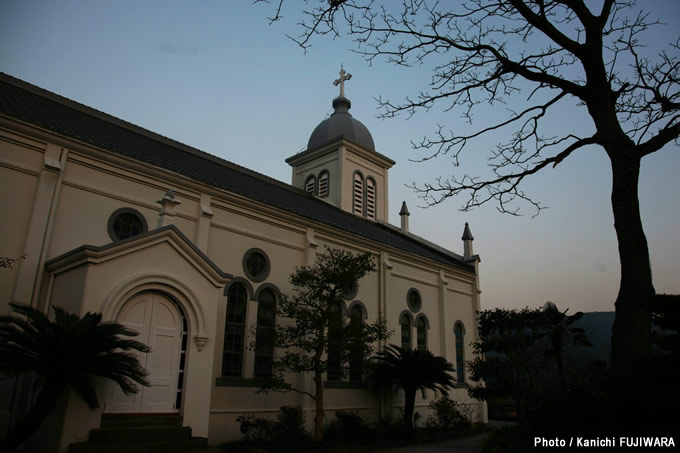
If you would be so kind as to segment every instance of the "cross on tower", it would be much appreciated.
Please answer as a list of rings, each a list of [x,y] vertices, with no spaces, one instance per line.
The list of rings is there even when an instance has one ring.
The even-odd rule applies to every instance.
[[[348,73],[347,74],[341,64],[340,76],[341,77],[333,82],[334,86],[340,85],[340,93],[339,97],[344,98],[344,82],[351,79],[352,75],[352,74]]]

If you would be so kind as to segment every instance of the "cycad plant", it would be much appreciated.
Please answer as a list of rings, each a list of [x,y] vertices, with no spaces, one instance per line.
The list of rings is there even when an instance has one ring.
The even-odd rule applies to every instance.
[[[92,409],[99,407],[93,378],[98,376],[114,380],[126,395],[138,392],[135,383],[147,386],[146,373],[133,351],[150,352],[148,346],[135,340],[120,338],[136,336],[137,332],[115,322],[101,322],[103,316],[98,313],[87,313],[81,317],[68,313],[60,307],[54,307],[54,321],[50,320],[46,314],[35,308],[26,305],[10,304],[14,312],[20,316],[0,316],[0,375],[5,378],[33,374],[40,390],[35,404],[0,444],[0,451],[12,451],[28,439],[41,425],[50,412],[54,409],[60,396],[70,387]]]
[[[565,390],[567,386],[564,371],[564,364],[563,353],[569,345],[578,346],[592,346],[588,339],[584,329],[572,325],[583,317],[583,312],[578,312],[570,316],[566,314],[568,310],[561,312],[553,302],[547,301],[543,307],[544,323],[542,331],[539,337],[549,337],[549,346],[546,352],[546,357],[552,357],[555,361],[561,386]]]
[[[378,352],[372,359],[370,379],[377,387],[389,388],[396,387],[402,389],[405,395],[404,424],[408,429],[412,428],[416,391],[432,390],[440,392],[444,395],[448,395],[448,390],[456,384],[452,374],[455,371],[452,364],[443,357],[433,355],[430,351],[417,349],[413,350],[402,348],[395,345],[387,345],[384,350]]]

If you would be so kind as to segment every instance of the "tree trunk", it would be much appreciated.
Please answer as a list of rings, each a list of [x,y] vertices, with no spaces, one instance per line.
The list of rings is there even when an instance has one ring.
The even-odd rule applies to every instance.
[[[404,420],[404,425],[410,430],[413,426],[413,421],[415,401],[416,393],[416,389],[404,389],[405,397]]]
[[[64,390],[64,385],[60,383],[56,383],[52,382],[48,379],[41,389],[36,403],[29,411],[16,425],[13,429],[0,444],[0,451],[8,453],[14,452],[18,447],[29,439],[40,427],[49,414],[56,406],[58,400]]]
[[[617,154],[609,153],[612,165],[613,184],[611,196],[616,234],[617,234],[621,271],[620,287],[616,302],[616,314],[612,332],[612,364],[615,372],[620,375],[633,373],[638,366],[642,366],[651,353],[651,320],[650,299],[655,293],[652,281],[652,275],[647,241],[644,233],[639,210],[638,189],[640,158],[634,154],[634,150],[618,150]]]
[[[314,376],[316,390],[315,393],[315,408],[314,431],[314,441],[319,442],[323,441],[323,430],[325,413],[324,412],[323,393],[324,389],[323,388],[322,373],[318,372]]]
[[[563,365],[563,334],[559,328],[555,326],[552,333],[552,347],[561,386],[563,390],[567,390],[566,381],[564,374]]]
[[[314,357],[314,371],[315,393],[315,408],[314,431],[313,437],[315,442],[320,442],[323,440],[324,412],[324,401],[323,372],[323,368],[321,362],[324,348],[323,347],[324,343],[325,331],[324,327],[321,327],[318,332],[318,342]]]

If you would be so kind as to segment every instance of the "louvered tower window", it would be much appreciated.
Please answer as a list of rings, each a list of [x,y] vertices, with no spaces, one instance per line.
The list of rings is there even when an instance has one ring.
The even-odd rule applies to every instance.
[[[329,175],[328,171],[322,171],[319,176],[318,187],[318,197],[327,197],[329,193]]]
[[[352,212],[359,215],[363,215],[364,193],[364,181],[362,175],[358,172],[354,172],[353,191],[353,205]]]
[[[366,179],[366,211],[365,216],[370,219],[375,220],[376,218],[376,186],[375,181],[370,177]]]
[[[310,193],[315,194],[316,190],[316,180],[315,176],[312,175],[307,178],[305,184],[305,191]]]

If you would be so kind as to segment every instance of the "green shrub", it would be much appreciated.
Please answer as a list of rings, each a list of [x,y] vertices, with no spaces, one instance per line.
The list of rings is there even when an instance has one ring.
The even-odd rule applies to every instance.
[[[306,438],[307,434],[305,428],[304,412],[300,406],[282,406],[278,415],[277,418],[276,428],[278,432],[278,437],[287,440],[298,440]]]
[[[471,424],[470,419],[462,414],[459,404],[445,396],[439,399],[432,401],[429,406],[435,414],[429,416],[427,422],[427,427],[437,427],[447,429],[460,428],[468,426]]]
[[[236,421],[240,423],[240,429],[246,441],[261,442],[270,440],[276,437],[276,421],[269,419],[256,417],[253,415],[237,416]]]
[[[235,420],[241,423],[241,431],[244,435],[244,441],[259,444],[270,442],[274,442],[283,447],[306,441],[308,436],[305,430],[304,414],[300,406],[282,406],[275,420],[264,418],[260,418],[253,415],[240,416]]]
[[[348,411],[336,411],[335,417],[327,422],[324,428],[324,440],[330,442],[348,443],[360,441],[372,441],[375,437],[375,432],[365,419],[356,412]]]
[[[525,432],[517,425],[511,425],[496,429],[488,435],[481,450],[481,453],[523,453],[529,450],[530,440]]]
[[[401,440],[408,436],[409,430],[404,430],[403,418],[402,414],[393,415],[389,413],[379,419],[374,426],[375,435],[377,439],[384,440]]]

